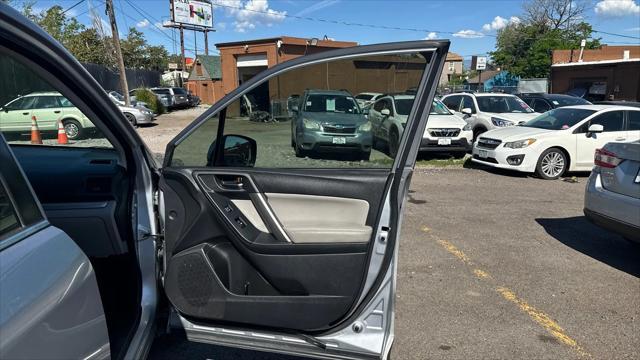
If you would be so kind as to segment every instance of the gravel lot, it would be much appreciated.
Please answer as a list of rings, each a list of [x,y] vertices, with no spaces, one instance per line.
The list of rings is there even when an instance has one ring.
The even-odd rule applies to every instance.
[[[567,359],[640,359],[640,247],[589,223],[582,214],[585,174],[578,174],[577,183],[541,180],[518,174],[460,167],[445,169],[418,169],[414,175],[405,214],[400,251],[397,294],[396,337],[392,357],[396,359]],[[151,359],[290,359],[282,356],[190,343],[176,334],[157,339],[151,353]],[[198,109],[163,115],[156,126],[138,129],[154,152],[163,152],[165,143],[197,115]]]

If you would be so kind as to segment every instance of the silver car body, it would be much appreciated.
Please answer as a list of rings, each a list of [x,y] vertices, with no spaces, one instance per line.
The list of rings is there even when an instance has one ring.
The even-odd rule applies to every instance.
[[[608,143],[602,148],[613,155],[620,161],[616,167],[608,167],[600,166],[596,163],[587,182],[584,203],[584,211],[586,216],[595,223],[635,241],[640,241],[640,140],[629,143]]]
[[[137,125],[143,125],[150,124],[155,121],[154,113],[150,110],[145,108],[129,107],[118,104],[118,107],[125,115],[129,114],[135,117]]]

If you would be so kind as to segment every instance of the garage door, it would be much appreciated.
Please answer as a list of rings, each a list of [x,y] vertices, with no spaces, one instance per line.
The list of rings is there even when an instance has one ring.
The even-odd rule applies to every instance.
[[[237,57],[237,68],[244,67],[251,67],[264,66],[268,66],[268,63],[266,54],[257,54],[253,55],[243,55]]]

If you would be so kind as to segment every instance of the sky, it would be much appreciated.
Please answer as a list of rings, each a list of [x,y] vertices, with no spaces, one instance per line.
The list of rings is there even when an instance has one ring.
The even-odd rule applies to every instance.
[[[423,39],[451,39],[451,50],[469,59],[472,55],[483,55],[494,49],[496,32],[511,22],[518,22],[522,16],[522,0],[483,1],[389,0],[384,1],[352,0],[214,0],[214,32],[209,33],[209,49],[215,54],[215,43],[274,37],[281,35],[321,39],[325,36],[336,40],[353,41],[364,44]],[[169,20],[169,0],[113,0],[120,34],[124,35],[129,26],[144,32],[150,44],[163,44],[170,53],[179,51],[179,40],[177,33],[161,26],[163,22]],[[596,33],[593,37],[601,37],[601,42],[613,45],[630,44],[640,45],[640,3],[636,0],[596,0],[587,2],[588,10],[584,17],[598,31],[628,36],[635,38]],[[105,20],[104,0],[85,0],[68,11],[68,15],[76,17],[82,23],[91,24],[91,8]],[[188,56],[204,52],[204,35],[185,30],[185,44]],[[39,11],[57,4],[66,9],[76,4],[79,0],[46,1],[35,1],[34,9]],[[14,6],[20,8],[22,1],[14,1]]]

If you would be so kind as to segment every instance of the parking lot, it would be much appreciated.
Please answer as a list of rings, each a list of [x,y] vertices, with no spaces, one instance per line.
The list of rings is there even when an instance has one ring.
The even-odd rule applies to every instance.
[[[507,358],[511,359],[558,358],[637,359],[640,343],[640,248],[615,235],[589,223],[582,214],[584,188],[587,174],[575,174],[577,182],[541,180],[523,175],[460,165],[439,169],[430,162],[428,167],[419,167],[414,175],[405,212],[400,249],[396,314],[396,337],[392,358],[401,359],[454,358]],[[157,339],[152,352],[153,359],[193,358],[198,359],[281,359],[281,356],[188,343],[178,334]],[[202,110],[194,109],[162,115],[155,126],[138,129],[154,152],[162,153],[166,142]]]

